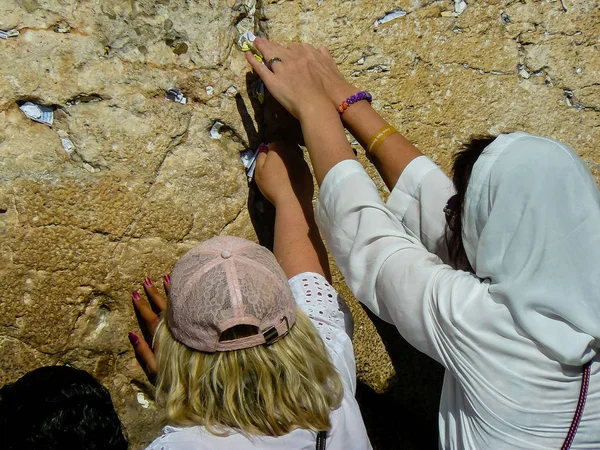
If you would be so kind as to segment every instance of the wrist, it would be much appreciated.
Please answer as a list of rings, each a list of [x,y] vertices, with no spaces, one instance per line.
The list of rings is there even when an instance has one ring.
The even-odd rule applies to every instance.
[[[278,220],[299,225],[303,223],[310,228],[313,223],[315,222],[312,201],[303,203],[295,199],[289,199],[281,202],[277,205],[275,205],[276,213]]]
[[[329,97],[333,104],[336,109],[347,99],[358,92],[360,90],[345,80],[343,81],[337,84],[329,93]]]
[[[286,213],[294,213],[299,211],[310,210],[312,211],[312,197],[308,198],[300,198],[293,192],[288,194],[280,195],[273,199],[273,204],[277,210]]]
[[[298,120],[300,121],[301,125],[308,121],[315,120],[323,121],[329,114],[332,117],[338,116],[338,114],[333,103],[326,98],[320,98],[316,100],[307,102],[299,110]]]

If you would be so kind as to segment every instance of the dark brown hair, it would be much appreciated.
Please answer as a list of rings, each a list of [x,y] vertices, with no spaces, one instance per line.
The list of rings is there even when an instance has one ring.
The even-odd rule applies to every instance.
[[[462,236],[464,209],[465,199],[467,190],[473,167],[475,163],[485,148],[494,141],[495,137],[477,137],[472,139],[469,143],[465,145],[465,149],[456,155],[453,167],[453,183],[455,187],[457,200],[456,205],[456,216],[452,225],[452,231],[447,225],[445,235],[450,261],[454,268],[475,273],[467,257],[463,242]]]

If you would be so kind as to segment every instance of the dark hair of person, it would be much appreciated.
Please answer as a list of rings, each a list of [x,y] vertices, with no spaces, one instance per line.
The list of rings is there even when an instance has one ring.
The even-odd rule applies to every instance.
[[[39,368],[28,373],[14,383],[4,386],[0,391],[0,447],[5,450],[56,450],[75,449],[98,450],[127,450],[128,444],[108,390],[85,371],[66,366],[52,366]]]
[[[456,155],[453,167],[453,181],[456,191],[456,199],[454,206],[456,215],[452,223],[452,229],[447,225],[445,235],[450,261],[454,268],[475,273],[467,257],[463,242],[462,236],[465,199],[467,190],[473,167],[475,163],[485,148],[494,141],[495,137],[477,137],[472,139],[469,143],[465,145],[465,149]]]

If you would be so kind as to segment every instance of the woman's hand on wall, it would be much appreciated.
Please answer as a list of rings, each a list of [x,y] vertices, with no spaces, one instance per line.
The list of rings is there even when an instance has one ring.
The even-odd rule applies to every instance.
[[[287,146],[282,142],[274,142],[258,155],[256,166],[256,183],[263,194],[276,208],[280,208],[284,205],[299,205],[304,210],[312,210],[312,202],[314,191],[313,177],[307,164],[302,157],[301,150],[295,145]]]
[[[356,93],[357,89],[345,80],[328,50],[324,47],[316,48],[308,44],[292,44],[286,47],[263,38],[257,38],[254,43],[255,47],[260,51],[266,62],[271,62],[270,68],[256,60],[251,52],[247,52],[247,60],[256,72],[264,81],[269,91],[291,114],[300,119],[303,111],[310,111],[312,103],[326,100],[334,109],[350,96]]]
[[[145,301],[141,296],[137,290],[134,290],[132,296],[134,308],[142,333],[136,333],[130,332],[128,336],[133,347],[138,361],[146,373],[150,381],[153,382],[156,374],[156,359],[155,354],[156,348],[151,348],[146,339],[152,342],[155,333],[161,316],[167,309],[167,298],[161,294],[152,282],[150,278],[146,278],[143,287],[149,301]],[[168,274],[163,277],[163,283],[166,294],[168,295],[170,288],[170,277]]]

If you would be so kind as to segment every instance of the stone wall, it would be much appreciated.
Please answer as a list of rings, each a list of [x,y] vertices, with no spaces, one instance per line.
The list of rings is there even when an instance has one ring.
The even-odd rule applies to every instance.
[[[216,234],[232,234],[256,240],[247,208],[248,186],[238,157],[241,150],[258,142],[260,126],[254,118],[256,104],[247,96],[247,64],[235,44],[239,26],[249,26],[277,41],[295,40],[328,46],[346,77],[375,96],[374,107],[447,171],[456,150],[472,136],[522,130],[555,138],[572,145],[600,178],[600,7],[596,1],[481,1],[461,2],[337,0],[259,1],[254,10],[252,1],[120,0],[1,0],[0,30],[18,29],[20,34],[0,42],[0,386],[41,365],[69,363],[91,372],[110,389],[134,447],[139,449],[159,432],[151,392],[127,342],[126,332],[137,328],[130,300],[131,290],[139,288],[146,274],[157,281],[189,247]],[[440,370],[405,347],[392,329],[375,321],[383,341],[365,312],[352,300],[357,322],[355,340],[364,411],[368,414],[374,442],[381,449],[405,439],[407,448],[418,447],[417,429],[425,422],[435,443],[435,411]],[[28,101],[55,108],[52,127],[28,120],[18,107]],[[381,404],[388,420],[406,416],[413,431],[376,426]],[[188,100],[186,105],[165,100],[165,90],[179,86]],[[417,405],[421,388],[428,392],[427,403]],[[217,120],[223,124],[218,133],[209,133]],[[395,11],[395,20],[380,20]]]

